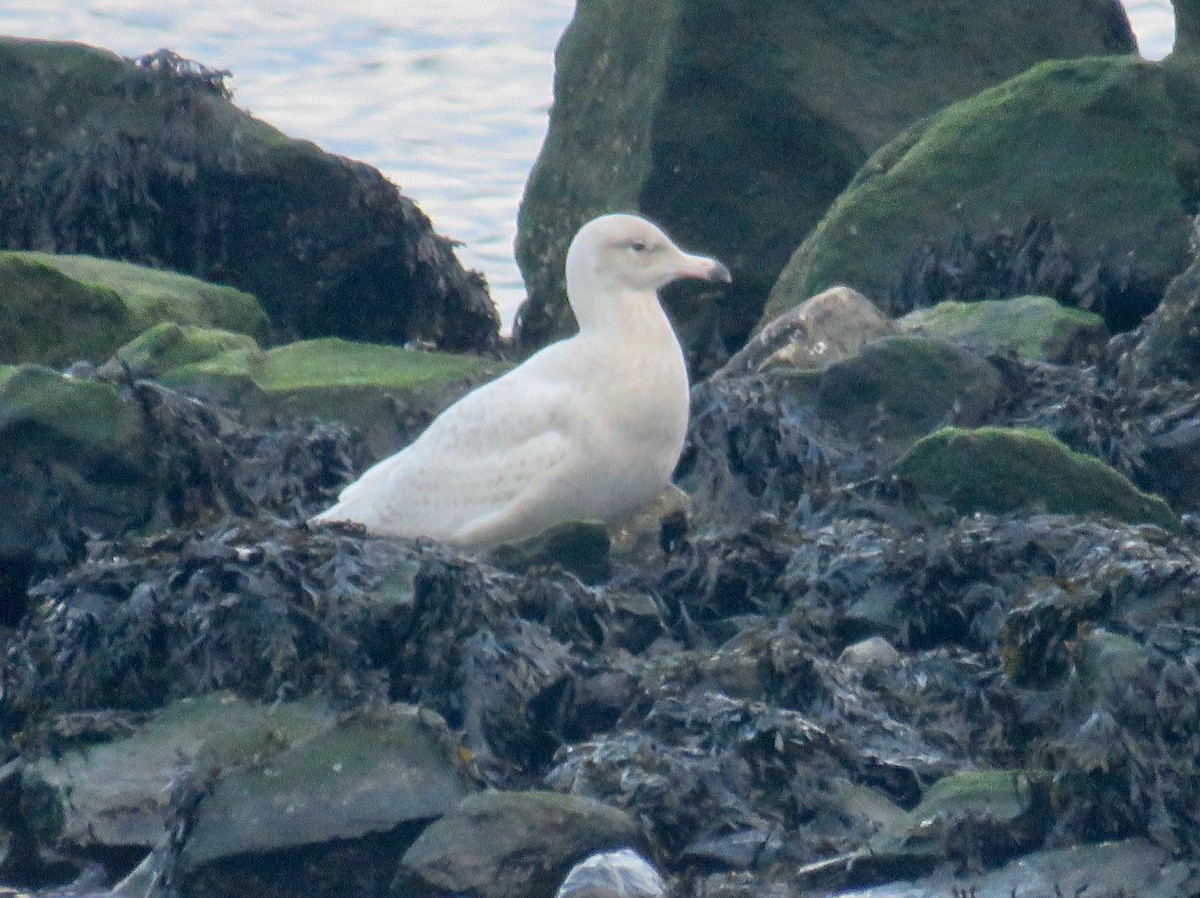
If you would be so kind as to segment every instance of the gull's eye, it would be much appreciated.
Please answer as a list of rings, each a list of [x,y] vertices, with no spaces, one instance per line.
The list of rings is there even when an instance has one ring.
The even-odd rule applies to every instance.
[[[634,241],[630,243],[630,248],[636,253],[640,253],[644,252],[647,248],[647,244],[643,242],[639,241]]]

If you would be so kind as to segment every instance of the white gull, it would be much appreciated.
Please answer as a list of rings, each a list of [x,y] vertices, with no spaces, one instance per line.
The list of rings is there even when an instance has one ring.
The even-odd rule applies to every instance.
[[[547,527],[568,520],[618,521],[654,498],[668,486],[684,443],[689,411],[688,379],[682,349],[656,294],[658,289],[680,277],[729,282],[729,271],[717,260],[683,252],[655,225],[633,214],[609,214],[590,221],[574,237],[566,259],[567,294],[580,332],[543,348],[509,373],[473,391],[441,413],[411,445],[376,464],[341,492],[337,503],[311,520],[316,523],[351,522],[381,536],[427,537],[466,547],[485,548],[534,535]]]

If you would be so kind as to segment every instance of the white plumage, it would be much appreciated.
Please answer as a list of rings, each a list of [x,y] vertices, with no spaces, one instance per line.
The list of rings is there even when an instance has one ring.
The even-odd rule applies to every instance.
[[[592,519],[614,521],[651,500],[668,485],[683,446],[688,418],[688,381],[682,350],[656,295],[659,288],[680,277],[729,281],[729,271],[716,260],[684,253],[656,226],[635,215],[617,214],[596,218],[581,228],[568,250],[566,269],[568,298],[580,328],[576,335],[545,347],[509,373],[477,389],[448,408],[408,447],[374,465],[342,492],[337,503],[314,518],[314,522],[354,522],[379,535],[432,538],[468,547],[484,548],[529,536],[561,521]]]

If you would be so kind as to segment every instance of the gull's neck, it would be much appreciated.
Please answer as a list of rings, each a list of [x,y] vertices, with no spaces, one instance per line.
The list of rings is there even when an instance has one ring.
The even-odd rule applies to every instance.
[[[637,342],[656,342],[663,339],[677,342],[672,328],[655,291],[590,285],[590,290],[576,288],[568,294],[573,298],[572,307],[582,335]]]

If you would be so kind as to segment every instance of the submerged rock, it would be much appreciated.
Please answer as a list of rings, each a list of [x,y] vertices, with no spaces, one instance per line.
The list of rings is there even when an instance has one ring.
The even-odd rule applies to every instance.
[[[1186,266],[1192,216],[1200,196],[1200,153],[1190,126],[1200,97],[1173,89],[1169,68],[1130,56],[1046,62],[923,120],[874,154],[793,255],[770,294],[768,319],[833,284],[845,284],[874,297],[893,314],[945,300],[998,299],[1026,293],[1042,293],[1102,315],[1111,331],[1128,330],[1154,308],[1171,278]]]
[[[497,341],[498,318],[480,274],[463,271],[448,240],[436,234],[421,211],[373,168],[322,152],[312,143],[291,139],[233,105],[220,74],[162,50],[135,62],[80,44],[3,38],[0,43],[4,119],[11,124],[0,137],[0,247],[66,253],[81,253],[165,268],[232,286],[259,297],[276,334],[291,338],[331,335],[400,343],[419,339],[453,350],[488,349]],[[151,321],[116,340],[112,348],[133,336]]]
[[[723,258],[733,272],[733,286],[719,308],[719,338],[729,350],[745,341],[782,266],[870,154],[911,123],[1043,59],[1136,51],[1122,8],[1110,0],[1092,0],[1059,8],[1022,0],[947,8],[933,19],[921,2],[872,3],[820,0],[711,7],[686,0],[659,4],[651,14],[642,2],[581,2],[556,54],[555,100],[546,141],[526,187],[519,220],[517,255],[530,295],[519,316],[518,337],[536,346],[572,328],[561,276],[567,244],[578,226],[601,211],[637,211],[655,220],[687,245]],[[711,313],[678,303],[676,310],[694,349],[712,337]],[[840,281],[829,280],[786,303],[790,305]],[[842,281],[873,296],[870,285],[851,280]]]

